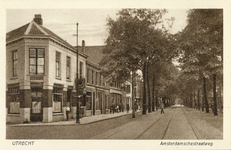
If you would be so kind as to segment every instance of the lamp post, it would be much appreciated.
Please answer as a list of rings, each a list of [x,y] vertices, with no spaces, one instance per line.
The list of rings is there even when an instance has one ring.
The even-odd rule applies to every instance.
[[[77,106],[76,110],[77,108],[76,113],[76,123],[79,123],[79,108],[78,93],[78,23],[75,25],[77,25],[77,29],[76,33],[77,31],[76,35],[77,37],[76,42],[77,46],[76,55],[76,105],[77,103],[76,108]]]

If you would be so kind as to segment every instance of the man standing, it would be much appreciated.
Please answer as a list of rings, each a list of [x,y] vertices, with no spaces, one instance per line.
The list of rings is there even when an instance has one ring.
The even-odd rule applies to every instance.
[[[163,108],[164,110],[164,103],[162,101],[160,105],[161,111],[161,115],[163,111],[163,114],[164,112]]]
[[[66,108],[66,114],[67,122],[69,120],[69,116],[70,108],[68,105]]]

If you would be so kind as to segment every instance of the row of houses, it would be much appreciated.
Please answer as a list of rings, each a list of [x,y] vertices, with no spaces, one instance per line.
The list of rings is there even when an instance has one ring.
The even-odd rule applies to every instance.
[[[76,118],[76,108],[77,104],[76,97],[76,89],[75,85],[76,79],[76,49],[78,48],[78,76],[81,83],[78,88],[82,96],[78,97],[81,102],[81,116],[85,117],[95,115],[110,113],[110,107],[113,103],[116,105],[123,104],[124,106],[128,103],[131,108],[131,82],[127,81],[125,83],[114,81],[116,82],[110,82],[109,78],[102,75],[99,64],[100,60],[104,58],[104,54],[102,52],[105,46],[85,46],[85,41],[82,41],[82,47],[74,47],[54,33],[43,26],[43,20],[41,15],[35,15],[34,19],[30,22],[6,34],[6,118],[7,118],[6,122],[16,123],[35,122],[33,121],[52,122],[66,120],[66,107],[68,106],[72,109],[69,114],[69,118]]]

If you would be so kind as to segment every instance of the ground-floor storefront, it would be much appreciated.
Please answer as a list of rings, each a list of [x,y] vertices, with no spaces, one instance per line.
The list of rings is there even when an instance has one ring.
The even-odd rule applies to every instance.
[[[91,86],[87,86],[86,91],[86,115],[84,116],[89,116],[96,115],[105,114],[110,112],[110,107],[109,97],[110,99],[109,89],[97,87]]]
[[[7,84],[6,99],[6,122],[15,123],[21,123],[38,122],[36,121],[45,122],[50,122],[63,121],[68,119],[66,118],[72,119],[76,118],[77,103],[76,98],[76,91],[73,86],[65,86],[61,84],[54,83],[53,85],[44,85],[43,82],[31,82],[29,86],[22,86],[18,83],[12,84]],[[110,109],[113,102],[117,106],[121,104],[125,107],[127,103],[131,103],[129,98],[126,98],[126,94],[119,90],[114,90],[112,91],[108,88],[90,86],[86,86],[84,94],[79,99],[79,108],[80,117],[85,117],[90,116],[110,113]],[[67,117],[66,110],[69,106],[70,110]]]
[[[67,105],[71,107],[70,118],[75,118],[76,114],[76,105],[77,105],[75,96],[75,90],[73,90],[73,86],[69,86],[65,87],[61,84],[55,84],[47,86],[48,85],[43,85],[43,82],[31,82],[29,86],[20,86],[19,83],[11,84],[7,84],[6,99],[6,122],[17,123],[38,122],[36,121],[46,122],[50,122],[61,121],[66,120],[66,109]]]

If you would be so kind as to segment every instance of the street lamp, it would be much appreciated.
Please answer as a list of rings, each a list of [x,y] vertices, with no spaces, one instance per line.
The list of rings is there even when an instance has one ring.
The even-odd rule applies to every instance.
[[[76,110],[77,108],[76,113],[76,123],[79,123],[79,109],[78,94],[78,23],[75,25],[77,25],[77,29],[76,33],[77,31],[76,35],[77,37],[76,42],[77,46],[76,55],[76,105],[77,103],[76,108],[77,106]]]

